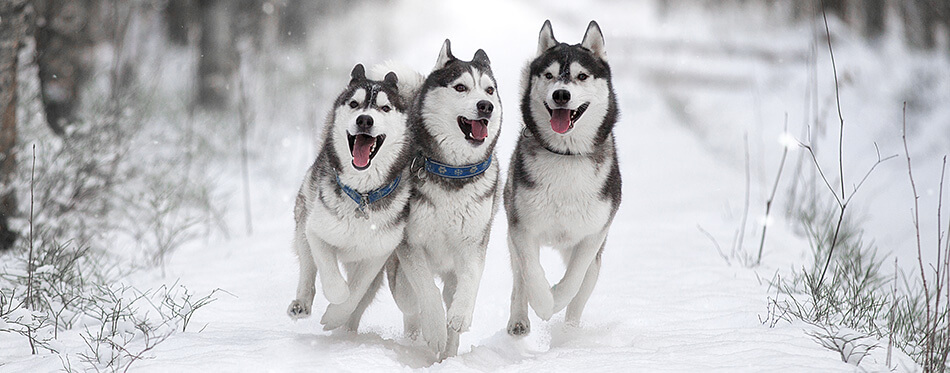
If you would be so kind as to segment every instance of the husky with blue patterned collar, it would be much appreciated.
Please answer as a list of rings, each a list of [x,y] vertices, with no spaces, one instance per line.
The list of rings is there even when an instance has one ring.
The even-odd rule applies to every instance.
[[[294,247],[299,259],[300,273],[296,299],[291,302],[287,312],[293,320],[310,316],[315,290],[315,278],[319,274],[324,296],[330,303],[320,322],[327,331],[345,325],[351,330],[356,330],[363,312],[374,297],[382,281],[381,269],[403,238],[408,216],[411,186],[408,182],[408,170],[413,148],[412,131],[407,124],[409,104],[421,81],[421,76],[398,76],[390,71],[380,80],[367,79],[363,65],[356,65],[351,73],[351,79],[345,90],[337,98],[326,122],[321,149],[308,173],[296,199]],[[343,263],[347,278],[340,273],[339,263]]]
[[[450,44],[446,39],[434,69],[427,78],[410,113],[410,124],[414,130],[419,151],[413,169],[413,191],[406,235],[406,244],[397,248],[397,259],[388,267],[389,281],[396,303],[403,312],[406,332],[411,336],[421,335],[425,342],[443,358],[457,354],[459,334],[468,330],[471,324],[475,301],[482,273],[492,220],[500,202],[499,165],[493,151],[501,128],[501,104],[487,54],[479,49],[471,61],[462,61],[452,55]],[[441,294],[433,279],[439,275],[444,285]]]

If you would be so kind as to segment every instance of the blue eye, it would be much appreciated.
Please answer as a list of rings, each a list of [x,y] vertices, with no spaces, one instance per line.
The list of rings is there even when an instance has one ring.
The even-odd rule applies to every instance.
[[[551,73],[547,73],[544,75],[546,79],[550,79],[549,80],[554,78],[554,75]]]
[[[458,84],[454,86],[454,89],[458,92],[464,92],[468,89],[462,84]]]
[[[582,73],[577,76],[577,79],[581,81],[585,81],[588,77],[588,75],[583,73]]]

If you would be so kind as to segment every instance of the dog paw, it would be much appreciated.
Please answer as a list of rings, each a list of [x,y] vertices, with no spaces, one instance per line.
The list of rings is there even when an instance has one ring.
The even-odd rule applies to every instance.
[[[516,336],[527,336],[530,332],[530,324],[529,319],[525,318],[521,320],[510,320],[508,324],[507,331],[509,335]]]
[[[424,320],[420,328],[422,336],[428,347],[437,354],[441,354],[445,349],[447,341],[447,330],[445,322],[441,322],[429,320]]]
[[[342,305],[336,304],[330,304],[322,317],[320,323],[325,326],[323,329],[327,331],[334,330],[344,325],[348,319],[350,313]]]
[[[463,314],[459,314],[450,310],[449,314],[447,318],[447,326],[453,330],[458,333],[462,333],[468,331],[471,325],[472,318],[471,315]]]
[[[553,296],[549,289],[545,287],[539,291],[537,291],[529,297],[529,302],[532,308],[541,319],[546,321],[550,319],[554,312],[553,311],[554,303]]]
[[[306,305],[299,300],[292,301],[287,310],[288,315],[294,320],[306,318],[310,317],[311,311],[310,306]]]
[[[349,296],[349,290],[344,282],[342,281],[329,281],[323,284],[323,288],[324,294],[329,303],[334,304],[339,304],[344,302]]]

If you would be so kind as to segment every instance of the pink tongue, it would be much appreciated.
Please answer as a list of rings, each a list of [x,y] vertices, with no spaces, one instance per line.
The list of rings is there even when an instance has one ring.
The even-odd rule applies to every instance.
[[[372,145],[377,141],[374,137],[363,135],[357,135],[355,139],[352,153],[354,165],[358,167],[365,167],[369,164]]]
[[[567,132],[570,128],[571,123],[570,116],[570,110],[566,109],[553,109],[550,123],[553,130],[559,134],[563,134]]]
[[[482,123],[484,122],[478,121],[468,121],[471,126],[471,133],[472,137],[476,140],[483,140],[487,137],[488,133],[487,126]]]

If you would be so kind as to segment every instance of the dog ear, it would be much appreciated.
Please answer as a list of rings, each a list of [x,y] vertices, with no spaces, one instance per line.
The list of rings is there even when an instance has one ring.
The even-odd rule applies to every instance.
[[[537,54],[539,55],[543,53],[547,50],[557,45],[558,41],[554,37],[551,24],[549,20],[546,20],[543,25],[539,37],[538,50]]]
[[[365,80],[365,70],[363,64],[356,64],[351,72],[351,79],[349,83],[351,85],[360,80]]]
[[[449,39],[446,39],[444,42],[434,69],[435,71],[444,67],[450,62],[456,60],[456,57],[452,54],[451,49],[451,44]]]
[[[606,61],[607,60],[604,37],[599,26],[595,21],[591,21],[581,44],[585,48],[591,50],[594,54],[596,56],[602,60]]]
[[[387,73],[384,78],[384,83],[393,87],[393,88],[397,88],[398,78],[396,74],[397,73],[391,71],[391,72]]]
[[[478,49],[475,53],[472,61],[476,63],[485,67],[491,66],[490,65],[490,61],[488,57],[486,52],[482,49]]]

